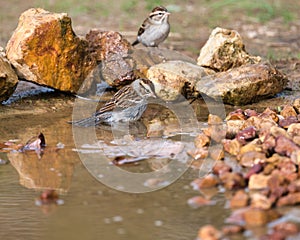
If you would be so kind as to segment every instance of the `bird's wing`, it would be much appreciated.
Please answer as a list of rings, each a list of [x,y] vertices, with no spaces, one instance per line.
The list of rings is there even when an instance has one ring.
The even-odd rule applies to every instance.
[[[138,36],[142,35],[149,26],[148,22],[147,24],[148,19],[145,19],[141,26],[140,27],[138,31]]]
[[[102,113],[116,110],[120,110],[128,108],[133,106],[137,104],[140,99],[140,98],[132,89],[130,85],[127,85],[122,88],[117,92],[115,94],[110,100],[101,107],[97,113],[97,115],[102,114]],[[137,101],[134,100],[136,99]]]

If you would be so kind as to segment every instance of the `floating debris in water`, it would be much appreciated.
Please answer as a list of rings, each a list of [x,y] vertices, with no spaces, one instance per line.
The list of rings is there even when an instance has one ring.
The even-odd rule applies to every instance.
[[[22,147],[22,151],[27,150],[32,150],[39,151],[43,149],[46,145],[45,138],[43,134],[44,133],[38,133],[40,134],[36,137],[33,137],[27,141],[27,142],[23,148]]]

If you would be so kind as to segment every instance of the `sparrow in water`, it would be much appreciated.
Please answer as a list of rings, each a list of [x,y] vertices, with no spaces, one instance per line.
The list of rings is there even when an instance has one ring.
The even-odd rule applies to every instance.
[[[95,113],[90,117],[83,119],[70,122],[77,126],[81,126],[85,127],[97,125],[101,123],[112,125],[113,123],[122,122],[131,122],[140,119],[147,107],[147,99],[151,97],[156,98],[154,87],[153,83],[150,80],[141,78],[134,81],[129,85],[125,86],[115,93],[113,97],[106,103]]]
[[[135,44],[142,43],[144,46],[149,47],[156,47],[167,38],[170,31],[170,25],[168,21],[169,16],[170,14],[166,8],[162,6],[158,6],[153,9],[149,15],[144,21],[139,30],[137,35],[137,39],[132,43],[132,46],[137,45]]]

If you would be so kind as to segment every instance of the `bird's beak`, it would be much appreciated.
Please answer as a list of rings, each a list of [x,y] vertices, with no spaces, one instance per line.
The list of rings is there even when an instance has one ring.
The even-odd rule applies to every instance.
[[[156,95],[155,92],[152,92],[151,95],[151,97],[156,98],[158,97]]]

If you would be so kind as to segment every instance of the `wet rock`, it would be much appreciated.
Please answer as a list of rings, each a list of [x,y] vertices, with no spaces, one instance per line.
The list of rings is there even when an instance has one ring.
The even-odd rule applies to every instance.
[[[296,180],[290,183],[287,188],[288,192],[292,193],[296,192],[300,192],[300,179],[299,179],[297,180]]]
[[[261,236],[261,238],[259,239],[266,240],[285,240],[287,236],[285,236],[283,232],[276,231],[272,231],[274,232],[271,232],[265,235]]]
[[[196,196],[191,198],[187,200],[187,202],[190,207],[194,208],[198,208],[203,206],[214,205],[215,203],[216,202],[205,198],[201,196]]]
[[[276,167],[276,165],[272,163],[271,163],[269,164],[268,164],[264,167],[263,172],[263,174],[268,175],[270,175],[272,172]]]
[[[235,137],[236,137],[236,136],[242,129],[245,123],[245,120],[230,120],[226,122],[226,138],[230,138],[231,139]]]
[[[252,167],[254,165],[265,162],[266,158],[265,154],[260,152],[254,151],[248,151],[241,154],[237,156],[237,157],[241,166],[248,167]]]
[[[296,144],[300,146],[300,136],[294,136],[292,139],[292,141]]]
[[[280,232],[284,237],[285,240],[287,236],[298,234],[297,233],[299,232],[299,228],[296,223],[290,222],[281,222],[283,223],[279,223],[274,226],[273,229],[276,232]]]
[[[248,206],[249,201],[249,197],[247,193],[244,190],[240,190],[236,192],[230,201],[230,207],[233,208],[240,208]]]
[[[260,172],[264,170],[264,166],[262,162],[261,164],[260,162],[255,164],[245,173],[244,177],[247,181],[253,174],[261,173]]]
[[[231,172],[232,168],[227,164],[223,161],[216,161],[216,162],[213,167],[213,173],[216,175],[221,175],[227,172]]]
[[[7,59],[3,49],[4,48],[0,47],[0,102],[1,102],[9,98],[10,96],[14,91],[16,87],[18,82],[18,78],[16,74],[12,68],[11,65]]]
[[[123,37],[120,33],[112,31],[103,31],[96,29],[92,29],[86,36],[86,40],[88,41],[89,49],[89,50],[93,56],[94,55],[98,62],[102,61],[107,59],[113,55],[118,55],[124,57],[128,56],[128,51],[132,48],[130,43],[125,39]]]
[[[240,173],[234,172],[226,172],[219,176],[222,182],[222,183],[226,189],[230,190],[242,188],[246,186],[246,185],[245,181],[243,177]]]
[[[224,149],[224,150],[230,154],[235,156],[239,154],[242,144],[236,139],[231,140],[227,139],[224,139],[222,142]]]
[[[275,163],[277,164],[279,162],[289,161],[289,158],[285,156],[282,156],[277,153],[274,153],[272,156],[266,159],[266,162],[271,163]]]
[[[242,109],[238,108],[240,109],[236,109],[236,110],[229,113],[226,117],[226,119],[227,121],[232,120],[246,120],[247,118],[247,117]]]
[[[220,160],[224,159],[225,155],[225,153],[223,147],[220,145],[214,145],[209,148],[209,156],[214,160]]]
[[[237,133],[236,138],[236,139],[244,145],[247,141],[252,140],[256,137],[257,131],[255,127],[251,126],[249,127],[248,127],[244,129]]]
[[[292,152],[291,157],[291,161],[297,165],[299,165],[300,163],[300,150],[299,150]]]
[[[277,123],[279,120],[279,118],[276,112],[268,107],[260,114],[259,115],[260,118],[269,118],[273,120],[273,121]]]
[[[262,146],[260,140],[257,138],[253,140],[240,148],[240,150],[239,154],[242,155],[245,153],[254,151],[255,152],[262,152]]]
[[[284,117],[285,118],[291,117],[292,116],[297,117],[297,115],[296,111],[293,106],[289,105],[285,105],[281,111],[280,110],[280,115]]]
[[[216,240],[220,239],[222,235],[220,231],[215,228],[214,226],[210,225],[205,225],[201,227],[198,232],[198,239],[205,240]]]
[[[281,174],[286,175],[290,175],[296,172],[297,170],[297,168],[295,164],[291,161],[286,161],[282,162],[279,162],[277,166],[280,170]]]
[[[282,176],[278,175],[272,175],[269,179],[267,183],[268,188],[270,191],[270,196],[274,198],[275,198],[275,200],[280,197],[284,194],[286,193],[286,186],[284,184],[284,178]]]
[[[39,8],[35,9],[33,8],[26,11],[20,16],[18,26],[6,46],[7,52],[7,57],[15,68],[19,77],[26,80],[35,82],[41,85],[45,85],[63,91],[76,93],[87,76],[96,67],[96,60],[89,55],[87,41],[83,40],[76,36],[72,29],[70,17],[65,13],[52,13]],[[90,86],[88,83],[85,87],[88,89]]]
[[[163,135],[164,127],[165,127],[163,123],[161,123],[163,122],[157,119],[154,119],[148,123],[146,127],[147,127],[147,137],[161,137]]]
[[[157,96],[166,101],[171,101],[175,100],[185,91],[184,88],[187,88],[194,92],[194,88],[197,82],[207,75],[204,69],[194,64],[188,62],[180,61],[167,61],[153,66],[148,69],[146,76],[149,79],[154,83]]]
[[[254,116],[258,116],[258,115],[257,111],[256,111],[252,109],[246,109],[244,112],[245,116],[247,116],[247,118]]]
[[[187,152],[190,156],[196,160],[202,159],[206,159],[204,158],[208,157],[208,155],[209,153],[207,148],[197,148],[193,150],[188,150],[188,152]]]
[[[299,114],[300,112],[300,98],[298,98],[294,100],[292,104],[292,105]]]
[[[194,140],[194,144],[196,148],[201,148],[208,145],[210,142],[210,141],[209,137],[204,134],[205,133],[202,133],[198,134]]]
[[[299,204],[300,202],[300,192],[297,192],[293,193],[289,193],[289,194],[278,199],[277,204],[275,204],[279,207],[290,205],[292,205]]]
[[[300,150],[300,147],[298,146],[291,140],[283,136],[278,136],[280,137],[276,138],[276,145],[275,150],[278,154],[283,155],[290,157],[293,151],[297,151]]]
[[[291,124],[298,123],[299,121],[297,117],[295,116],[289,116],[289,117],[279,120],[279,126],[283,127],[284,128],[288,128]]]
[[[276,141],[275,137],[271,136],[270,136],[263,142],[262,146],[263,150],[267,153],[270,152],[274,152],[274,149],[276,145]]]
[[[248,118],[245,122],[244,128],[248,127],[253,126],[261,131],[263,129],[269,129],[273,126],[277,126],[277,123],[273,120],[269,118],[262,118],[257,116],[253,116],[249,118]]]
[[[235,225],[227,225],[223,227],[222,228],[222,233],[225,235],[231,235],[241,233],[244,231],[244,227],[243,226]]]
[[[231,214],[228,218],[226,218],[225,222],[230,224],[245,225],[244,218],[244,212],[248,211],[249,207],[244,208],[232,209]]]
[[[251,195],[251,207],[261,209],[267,210],[271,208],[273,203],[272,202],[268,197],[260,193],[255,193]]]
[[[224,103],[235,105],[243,105],[257,101],[267,97],[272,96],[282,91],[285,87],[287,83],[287,79],[276,69],[268,63],[258,63],[260,64],[247,65],[231,69],[225,72],[216,73],[202,78],[201,81],[198,81],[195,89],[201,93],[207,95],[219,102],[221,98]]]
[[[192,187],[193,185],[193,189],[198,190],[205,188],[209,188],[216,187],[219,183],[219,179],[215,176],[211,174],[208,175],[202,178],[195,179],[191,184]]]
[[[290,137],[286,130],[277,126],[272,126],[270,129],[270,134],[276,138],[280,136],[284,136],[286,138],[290,138]]]
[[[211,114],[209,114],[208,117],[207,123],[210,125],[218,125],[223,123],[223,122],[222,118],[217,115]]]
[[[300,136],[300,123],[292,123],[294,124],[290,124],[287,130],[287,132],[290,136],[294,137],[295,136]]]
[[[271,177],[270,175],[256,174],[254,174],[250,176],[248,185],[249,189],[253,190],[264,189],[268,187],[268,182]]]
[[[279,216],[279,215],[276,211],[272,210],[265,210],[253,208],[249,208],[248,210],[244,212],[244,218],[247,225],[252,226],[262,226],[269,222],[278,218]]]
[[[225,139],[226,133],[226,127],[221,124],[215,124],[213,125],[209,125],[209,127],[204,129],[202,129],[203,133],[207,136],[213,141],[217,143],[219,143],[223,140]]]
[[[237,31],[219,28],[215,28],[212,32],[208,40],[201,50],[197,62],[198,65],[212,69],[218,71],[225,71],[231,68],[233,68],[250,63],[252,64],[257,63],[261,61],[260,57],[251,56],[245,51],[245,47],[242,41],[241,37]]]

